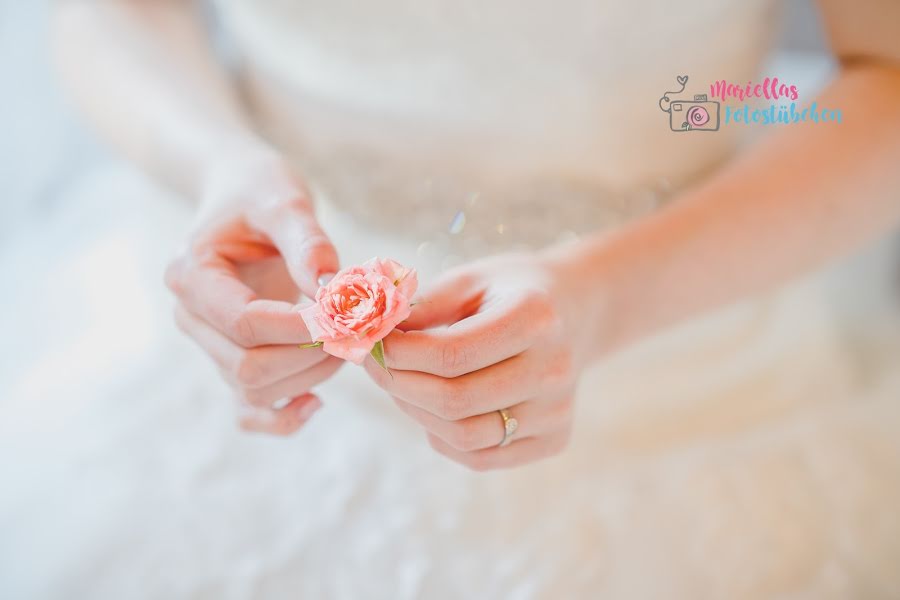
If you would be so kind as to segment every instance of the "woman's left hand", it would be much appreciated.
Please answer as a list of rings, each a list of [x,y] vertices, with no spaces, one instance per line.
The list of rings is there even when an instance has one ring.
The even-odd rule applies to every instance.
[[[576,312],[593,313],[594,306],[577,307],[577,281],[538,255],[520,254],[500,256],[472,263],[446,273],[415,305],[411,316],[383,341],[388,374],[369,357],[364,365],[377,384],[390,393],[399,407],[426,429],[429,442],[436,451],[476,471],[517,466],[561,452],[569,440],[573,414],[573,396],[579,372],[587,360],[591,323]],[[509,443],[501,448],[505,430],[501,408],[519,424]]]

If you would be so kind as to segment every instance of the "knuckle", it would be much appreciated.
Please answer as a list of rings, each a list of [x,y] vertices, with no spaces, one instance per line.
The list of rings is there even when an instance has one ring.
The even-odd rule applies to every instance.
[[[440,370],[440,374],[446,377],[455,377],[465,373],[469,360],[467,351],[465,347],[461,342],[453,340],[441,345],[439,348],[438,362]]]
[[[271,207],[274,210],[280,210],[286,212],[303,215],[313,215],[314,208],[309,191],[304,188],[299,188],[296,193],[277,197],[273,201]]]
[[[305,257],[314,257],[326,254],[334,253],[333,245],[327,236],[319,230],[314,230],[302,240],[298,249],[299,254]]]
[[[438,416],[447,420],[456,421],[468,416],[471,402],[469,394],[464,387],[456,383],[452,380],[444,380],[440,385],[437,393],[438,399]]]
[[[243,400],[248,405],[261,408],[269,408],[264,395],[261,391],[253,388],[241,388],[238,392],[241,400]]]
[[[261,385],[264,381],[265,373],[264,364],[253,351],[248,351],[243,353],[238,362],[235,374],[236,379],[242,386],[253,387]]]
[[[256,345],[256,337],[250,315],[245,311],[241,311],[234,316],[231,320],[228,327],[228,333],[232,340],[244,347],[251,347]]]

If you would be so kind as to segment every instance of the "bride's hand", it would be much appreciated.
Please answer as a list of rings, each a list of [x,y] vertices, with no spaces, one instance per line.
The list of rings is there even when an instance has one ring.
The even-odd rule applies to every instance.
[[[473,469],[482,470],[516,466],[558,453],[567,445],[571,430],[574,390],[581,366],[586,362],[590,325],[584,320],[591,307],[577,305],[577,282],[538,255],[507,255],[480,261],[448,272],[414,306],[412,315],[383,341],[388,374],[368,358],[365,367],[374,380],[391,395],[401,409],[426,429],[429,442],[436,451]],[[519,424],[508,445],[497,447],[504,437],[504,421],[498,409],[505,409]]]
[[[334,247],[317,224],[307,190],[281,165],[277,163],[250,168],[246,165],[236,169],[224,169],[207,188],[195,230],[184,253],[171,263],[166,274],[166,283],[177,297],[176,320],[181,329],[196,341],[219,366],[227,380],[236,388],[241,413],[240,424],[245,429],[284,435],[296,430],[320,407],[320,400],[308,390],[333,374],[343,362],[317,349],[299,349],[298,345],[311,339],[295,308],[300,292],[313,297],[320,279],[338,271],[338,260]]]

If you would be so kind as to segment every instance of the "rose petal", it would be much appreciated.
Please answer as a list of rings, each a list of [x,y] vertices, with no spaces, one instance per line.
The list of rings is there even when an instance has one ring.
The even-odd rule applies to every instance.
[[[321,349],[329,354],[347,360],[356,364],[362,364],[374,345],[375,341],[361,340],[357,340],[353,338],[346,338],[339,340],[326,341]]]
[[[315,341],[324,341],[323,349],[330,354],[360,364],[375,344],[410,315],[410,300],[418,285],[416,272],[390,259],[380,259],[375,257],[360,265],[343,269],[317,291],[315,304],[299,311]]]
[[[411,269],[403,278],[399,283],[396,289],[408,299],[411,300],[417,290],[418,284],[417,274],[415,270]]]
[[[298,311],[308,330],[313,341],[321,341],[326,337],[326,332],[319,325],[318,320],[321,310],[320,306],[316,303]]]

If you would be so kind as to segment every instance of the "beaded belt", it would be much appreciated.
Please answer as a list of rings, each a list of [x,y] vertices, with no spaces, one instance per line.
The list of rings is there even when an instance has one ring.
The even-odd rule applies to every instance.
[[[542,248],[555,243],[573,241],[586,234],[607,231],[655,210],[674,194],[667,181],[661,180],[655,185],[624,192],[612,192],[596,186],[559,180],[535,180],[508,185],[445,168],[421,171],[412,167],[405,171],[376,157],[357,153],[340,153],[324,158],[300,157],[298,161],[316,190],[333,208],[348,217],[393,236],[404,236],[424,245],[435,246],[442,254],[462,260],[505,251]]]

